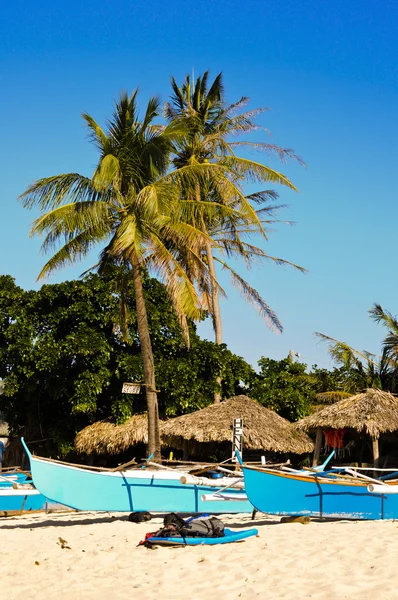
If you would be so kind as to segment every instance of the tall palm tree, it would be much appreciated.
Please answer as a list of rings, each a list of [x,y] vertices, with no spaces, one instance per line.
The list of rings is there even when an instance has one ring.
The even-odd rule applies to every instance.
[[[154,362],[142,281],[142,269],[153,269],[164,282],[177,312],[182,317],[198,318],[200,302],[195,288],[177,258],[182,246],[191,263],[207,278],[205,265],[195,251],[195,246],[207,243],[208,235],[182,219],[181,191],[200,182],[201,173],[209,173],[209,168],[187,167],[168,172],[170,150],[182,132],[175,124],[162,128],[152,122],[159,113],[160,100],[156,98],[150,99],[143,118],[139,119],[137,108],[137,91],[130,96],[121,94],[106,130],[102,129],[89,114],[82,114],[91,139],[99,152],[98,164],[91,178],[75,173],[63,174],[35,181],[21,196],[24,208],[38,207],[43,215],[34,221],[31,234],[45,235],[42,247],[45,251],[57,248],[39,274],[39,279],[64,266],[80,259],[99,243],[104,246],[100,258],[100,266],[113,261],[130,268],[134,284],[138,334],[141,347],[148,414],[148,450],[157,461],[160,457],[159,421]],[[213,179],[222,181],[222,177],[215,174]]]
[[[259,128],[253,119],[266,109],[252,110],[241,114],[235,112],[247,104],[249,98],[243,98],[236,104],[225,107],[222,74],[218,75],[208,89],[209,72],[194,80],[188,75],[180,88],[172,77],[172,97],[165,107],[165,115],[169,123],[179,124],[185,122],[187,134],[179,138],[174,145],[174,164],[178,169],[184,166],[211,163],[226,166],[238,192],[233,199],[228,195],[229,206],[235,210],[226,214],[215,211],[200,221],[197,212],[191,222],[210,237],[199,252],[203,255],[211,276],[208,287],[200,280],[199,285],[202,292],[205,307],[212,316],[216,344],[222,344],[222,326],[219,302],[220,287],[217,281],[216,262],[229,272],[233,282],[250,302],[254,304],[270,326],[281,333],[283,327],[276,314],[256,290],[252,287],[235,271],[227,261],[214,253],[215,243],[228,258],[236,256],[243,258],[248,268],[255,259],[266,259],[281,264],[289,265],[304,271],[301,267],[279,258],[267,255],[263,250],[246,241],[253,233],[259,233],[266,238],[266,230],[263,225],[269,225],[269,219],[278,207],[265,204],[278,198],[274,190],[266,190],[245,196],[240,186],[246,180],[277,183],[296,189],[284,175],[260,163],[236,156],[234,148],[240,145],[276,154],[282,159],[295,156],[292,151],[270,144],[237,141],[230,142],[230,135],[245,134]],[[227,201],[223,187],[215,188],[211,180],[207,184],[192,191],[191,195],[201,202],[216,202],[221,205]],[[215,403],[221,400],[220,392],[215,392]],[[253,208],[254,204],[263,205],[258,211]],[[221,385],[221,376],[217,380]]]

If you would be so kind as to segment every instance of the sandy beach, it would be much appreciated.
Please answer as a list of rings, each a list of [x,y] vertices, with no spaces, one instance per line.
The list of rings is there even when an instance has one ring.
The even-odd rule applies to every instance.
[[[130,523],[125,514],[85,513],[39,514],[0,519],[0,598],[11,600],[35,598],[65,600],[104,598],[121,599],[133,598],[148,599],[160,598],[181,600],[191,598],[211,600],[247,598],[288,599],[306,598],[319,599],[397,599],[398,577],[395,560],[398,555],[398,522],[351,522],[347,521],[282,524],[277,520],[259,515],[254,523],[260,534],[243,542],[211,547],[206,546],[150,549],[137,545],[147,532],[155,530],[162,525],[161,515],[143,524]],[[248,515],[224,515],[223,520],[232,528],[245,528],[253,525]]]

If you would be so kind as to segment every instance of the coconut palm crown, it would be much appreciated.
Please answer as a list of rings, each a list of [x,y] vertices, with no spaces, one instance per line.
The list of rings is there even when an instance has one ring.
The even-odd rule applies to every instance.
[[[274,190],[264,190],[246,196],[241,187],[245,181],[278,183],[295,190],[294,185],[282,174],[258,162],[237,156],[233,149],[238,146],[248,147],[276,154],[282,159],[293,157],[298,159],[290,149],[284,149],[271,144],[237,141],[231,142],[230,137],[248,133],[258,129],[254,118],[267,109],[257,109],[236,115],[238,110],[246,105],[250,99],[244,97],[234,105],[226,106],[221,72],[208,87],[209,72],[205,72],[195,80],[188,75],[180,88],[173,77],[171,101],[165,105],[164,113],[169,123],[180,124],[185,122],[187,134],[180,137],[174,143],[173,163],[178,168],[190,165],[213,163],[227,168],[236,188],[240,191],[232,198],[225,195],[225,188],[215,188],[210,180],[199,189],[186,190],[186,194],[205,203],[215,202],[219,206],[228,202],[233,211],[227,213],[216,210],[207,213],[205,220],[195,212],[188,220],[212,238],[213,244],[207,239],[204,246],[196,250],[209,267],[211,278],[206,281],[197,276],[193,269],[186,265],[186,269],[192,279],[196,279],[201,292],[204,306],[212,316],[216,342],[222,344],[222,327],[219,303],[220,288],[217,284],[216,263],[229,272],[232,280],[247,300],[253,304],[270,327],[281,333],[283,327],[276,313],[253,287],[233,269],[228,259],[242,257],[248,269],[255,260],[270,260],[280,265],[288,265],[303,271],[304,269],[280,258],[271,256],[247,240],[255,233],[267,238],[266,230],[270,222],[275,222],[274,213],[279,207],[271,204],[278,196]],[[220,401],[220,392],[215,393],[215,402]],[[215,253],[216,246],[221,252]],[[262,207],[255,210],[256,204]]]

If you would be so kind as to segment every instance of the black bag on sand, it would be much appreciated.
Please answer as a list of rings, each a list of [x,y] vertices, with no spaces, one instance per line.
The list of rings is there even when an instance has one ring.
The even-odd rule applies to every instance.
[[[151,520],[152,519],[152,515],[147,511],[141,511],[139,512],[135,512],[130,514],[128,518],[129,521],[135,523],[139,523]]]

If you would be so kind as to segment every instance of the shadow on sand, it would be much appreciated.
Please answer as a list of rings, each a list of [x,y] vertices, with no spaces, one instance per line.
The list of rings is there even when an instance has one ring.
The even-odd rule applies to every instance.
[[[78,525],[87,525],[99,523],[110,523],[116,521],[128,521],[129,513],[122,515],[112,515],[109,513],[97,513],[99,514],[87,513],[87,518],[82,518],[85,512],[74,512],[58,514],[48,514],[36,515],[41,520],[24,522],[26,517],[29,517],[29,513],[20,516],[4,517],[0,520],[0,529],[32,529],[50,527],[72,527]],[[153,515],[154,519],[159,515]]]
[[[129,513],[112,515],[108,512],[104,513],[97,513],[87,512],[84,519],[85,512],[73,511],[65,513],[44,513],[34,515],[38,520],[26,522],[25,519],[33,516],[33,514],[25,513],[25,515],[4,517],[0,518],[0,530],[25,529],[33,529],[51,527],[72,527],[78,525],[88,525],[100,523],[111,523],[117,521],[122,521],[129,522]],[[279,517],[269,518],[271,517],[263,518],[260,514],[253,520],[249,516],[243,521],[236,522],[228,520],[225,524],[227,528],[242,529],[246,529],[252,527],[282,525]],[[350,520],[344,519],[331,519],[311,518],[311,522],[323,523],[340,521],[343,522],[350,522]],[[151,513],[152,519],[160,519],[162,522],[166,513],[157,514]],[[186,517],[191,515],[181,513],[181,517]],[[223,515],[218,515],[221,519]]]

